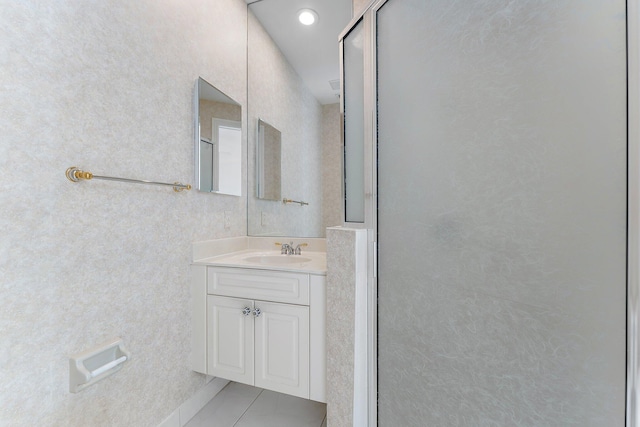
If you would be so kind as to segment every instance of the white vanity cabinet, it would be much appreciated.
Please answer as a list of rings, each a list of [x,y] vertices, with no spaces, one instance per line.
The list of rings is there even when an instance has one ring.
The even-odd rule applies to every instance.
[[[309,307],[260,301],[255,301],[210,295],[207,298],[207,363],[209,375],[219,377],[305,398],[309,398]]]
[[[192,369],[205,374],[326,403],[325,390],[326,365],[325,346],[325,276],[306,273],[240,268],[192,265],[193,312]]]

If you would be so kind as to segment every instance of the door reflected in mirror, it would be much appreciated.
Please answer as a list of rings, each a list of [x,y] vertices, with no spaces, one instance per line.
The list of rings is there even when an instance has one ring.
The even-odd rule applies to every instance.
[[[266,200],[281,200],[281,133],[278,129],[259,119],[258,122],[258,132],[256,152],[257,154],[256,162],[257,192],[257,197]]]
[[[240,104],[236,102],[200,77],[197,82],[195,109],[196,126],[195,139],[195,180],[197,189],[204,192],[242,196],[242,137],[241,124],[242,112]]]

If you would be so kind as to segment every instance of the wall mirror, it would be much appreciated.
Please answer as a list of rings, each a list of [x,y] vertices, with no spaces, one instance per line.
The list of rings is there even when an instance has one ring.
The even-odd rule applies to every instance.
[[[257,198],[265,200],[273,200],[278,201],[282,200],[281,191],[281,132],[269,124],[259,119],[256,152],[256,158]]]
[[[247,231],[250,236],[324,237],[326,227],[342,225],[342,150],[340,125],[339,86],[340,77],[338,37],[351,18],[351,0],[306,0],[304,7],[315,11],[319,20],[313,25],[303,26],[297,18],[301,3],[288,0],[264,0],[252,2],[248,0],[247,52],[248,82],[247,116],[248,136],[247,151]],[[273,151],[269,153],[270,141],[278,135],[280,143],[271,145]],[[283,199],[295,201],[283,203]]]
[[[195,94],[195,177],[196,189],[205,192],[242,196],[242,137],[241,124],[242,114],[241,105],[201,78],[197,78]]]

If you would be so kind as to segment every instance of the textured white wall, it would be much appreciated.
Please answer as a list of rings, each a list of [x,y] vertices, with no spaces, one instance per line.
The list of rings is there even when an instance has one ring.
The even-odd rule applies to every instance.
[[[340,104],[322,105],[322,164],[323,220],[324,228],[329,227],[343,225],[342,210],[343,204],[342,189],[341,185],[342,181],[342,165],[343,149],[341,141],[340,114]]]
[[[359,309],[367,306],[361,298],[366,296],[360,293],[366,289],[367,265],[367,231],[363,229],[353,229],[336,227],[327,229],[327,328],[330,332],[327,336],[327,425],[333,427],[363,426],[366,409],[363,400],[366,393],[366,357],[363,358],[366,345],[366,328],[363,329],[362,316],[366,317],[366,309]]]
[[[3,132],[0,147],[0,291],[2,308],[0,319],[0,425],[113,426],[155,426],[206,382],[204,377],[191,372],[187,364],[190,338],[189,266],[192,241],[246,234],[246,198],[188,192],[177,194],[168,188],[101,181],[70,183],[64,176],[65,168],[75,165],[99,174],[165,181],[193,182],[193,88],[199,75],[245,106],[246,100],[246,6],[244,0],[193,0],[83,1],[61,0],[53,2],[0,0],[0,128]],[[120,372],[76,395],[68,392],[68,356],[114,336],[121,336],[133,356]],[[232,213],[231,229],[224,230],[223,211]]]
[[[360,15],[370,2],[370,0],[353,0],[352,14],[354,17]]]
[[[327,331],[332,331],[327,336],[327,382],[329,386],[327,396],[327,423],[333,427],[347,427],[352,425],[353,418],[354,374],[355,308],[356,260],[356,243],[354,230],[333,228],[327,230]]]
[[[255,178],[252,172],[248,181],[249,234],[312,237],[324,236],[322,217],[322,107],[308,89],[253,14],[249,12],[248,53],[248,87],[249,171],[254,172],[256,128],[259,117],[282,132],[282,198],[307,201],[309,206],[300,206],[296,204],[285,205],[280,201],[260,200],[256,198]],[[266,214],[266,222],[262,221],[262,212]]]

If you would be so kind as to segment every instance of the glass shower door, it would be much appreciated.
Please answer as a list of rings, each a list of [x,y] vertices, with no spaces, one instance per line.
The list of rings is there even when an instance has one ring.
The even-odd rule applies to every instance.
[[[379,426],[489,426],[526,425],[624,426],[625,411],[626,203],[626,82],[625,1],[583,1],[453,2],[449,0],[390,0],[374,11],[377,61],[378,189],[378,358]]]
[[[364,109],[364,36],[363,31],[364,23],[361,19],[344,38],[342,45],[343,56],[342,60],[344,77],[343,119],[344,123],[344,179],[345,213],[344,221],[348,223],[365,223],[365,196],[364,166],[365,162],[364,129],[365,120]]]

